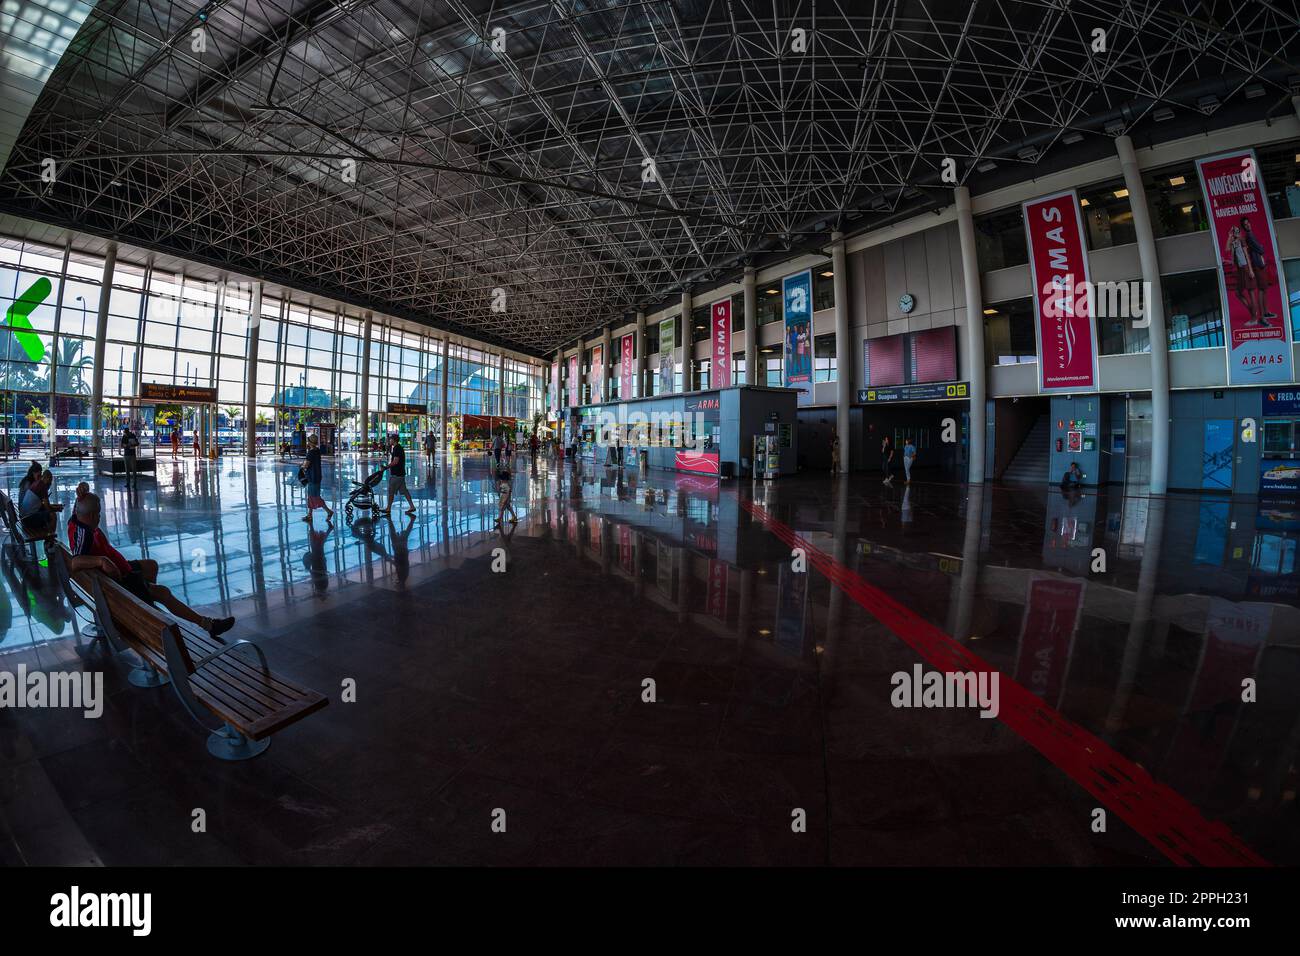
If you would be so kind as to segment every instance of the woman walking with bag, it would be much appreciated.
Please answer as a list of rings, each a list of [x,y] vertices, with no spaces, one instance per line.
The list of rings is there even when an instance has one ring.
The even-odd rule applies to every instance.
[[[311,524],[315,507],[323,508],[327,514],[327,522],[332,521],[333,513],[321,496],[322,468],[318,437],[312,434],[307,440],[307,452],[305,461],[300,470],[300,477],[305,480],[307,488],[307,514],[303,519]]]

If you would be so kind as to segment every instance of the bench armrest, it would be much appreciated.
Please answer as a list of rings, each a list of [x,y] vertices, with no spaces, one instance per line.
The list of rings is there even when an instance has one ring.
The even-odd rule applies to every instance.
[[[220,649],[194,661],[194,666],[196,671],[217,658],[242,646],[252,647],[260,660],[263,672],[269,675],[269,667],[263,650],[256,644],[250,641],[241,639],[226,644]]]

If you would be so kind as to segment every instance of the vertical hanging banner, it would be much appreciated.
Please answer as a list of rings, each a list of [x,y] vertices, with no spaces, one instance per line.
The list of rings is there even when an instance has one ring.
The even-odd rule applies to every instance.
[[[783,304],[785,321],[784,366],[784,380],[786,387],[799,389],[798,404],[808,404],[812,397],[812,278],[810,269],[783,279]]]
[[[569,406],[574,407],[578,406],[580,402],[579,357],[575,355],[569,358],[568,378]]]
[[[553,413],[558,414],[561,405],[560,390],[560,363],[557,361],[552,363],[551,370],[551,409]]]
[[[589,374],[590,392],[590,404],[600,404],[604,399],[603,391],[604,365],[603,345],[597,345],[592,348],[592,362]]]
[[[660,362],[659,368],[660,394],[674,393],[675,389],[675,364],[676,331],[674,318],[669,318],[661,321],[659,346]]]
[[[1279,274],[1279,258],[1270,210],[1259,181],[1259,168],[1254,151],[1247,149],[1197,160],[1197,167],[1207,205],[1218,265],[1225,323],[1229,383],[1235,385],[1285,383],[1292,380],[1292,363],[1287,314]]]
[[[1071,190],[1023,203],[1023,213],[1030,255],[1032,289],[1036,313],[1035,329],[1039,370],[1039,393],[1093,391],[1097,388],[1097,347],[1091,304],[1088,264],[1077,195]]]
[[[710,309],[711,321],[712,355],[710,377],[710,387],[715,388],[725,388],[732,384],[731,316],[732,306],[731,299],[727,298],[714,303]]]
[[[621,352],[620,377],[620,400],[627,400],[633,397],[634,358],[634,334],[627,334],[622,337],[620,346]]]

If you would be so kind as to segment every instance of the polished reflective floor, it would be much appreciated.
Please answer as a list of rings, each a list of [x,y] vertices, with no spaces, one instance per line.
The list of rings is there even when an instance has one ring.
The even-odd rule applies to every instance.
[[[483,457],[457,457],[433,467],[411,455],[416,516],[307,522],[295,462],[169,460],[134,490],[73,463],[59,466],[59,498],[87,478],[103,498],[105,530],[125,556],[157,559],[162,581],[194,606],[238,615],[234,636],[262,642],[275,670],[331,697],[330,706],[278,734],[267,754],[245,763],[218,763],[168,688],[140,689],[125,682],[126,667],[86,641],[44,569],[5,542],[0,590],[0,669],[104,670],[109,699],[99,720],[68,710],[0,710],[0,862],[11,864],[1123,864],[1300,862],[1296,759],[1300,738],[1300,581],[1295,569],[1300,505],[1213,497],[1127,498],[1119,488],[1069,497],[1053,490],[884,485],[875,477],[800,476],[764,486],[524,459],[516,465],[514,534],[495,531],[496,497]],[[894,707],[894,675],[948,661],[999,672],[1003,707],[995,719],[968,708]],[[326,465],[326,497],[341,510],[347,487],[378,464],[347,458]],[[24,466],[9,462],[0,473],[12,493]]]

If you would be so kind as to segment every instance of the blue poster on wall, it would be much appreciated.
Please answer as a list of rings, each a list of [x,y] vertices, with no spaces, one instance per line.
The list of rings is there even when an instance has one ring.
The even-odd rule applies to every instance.
[[[785,322],[784,357],[784,386],[799,390],[798,404],[811,403],[813,379],[812,369],[813,349],[812,318],[812,272],[808,270],[783,279],[783,305]]]
[[[1201,488],[1205,489],[1231,490],[1232,483],[1235,425],[1232,419],[1214,420],[1204,421],[1204,439]]]

